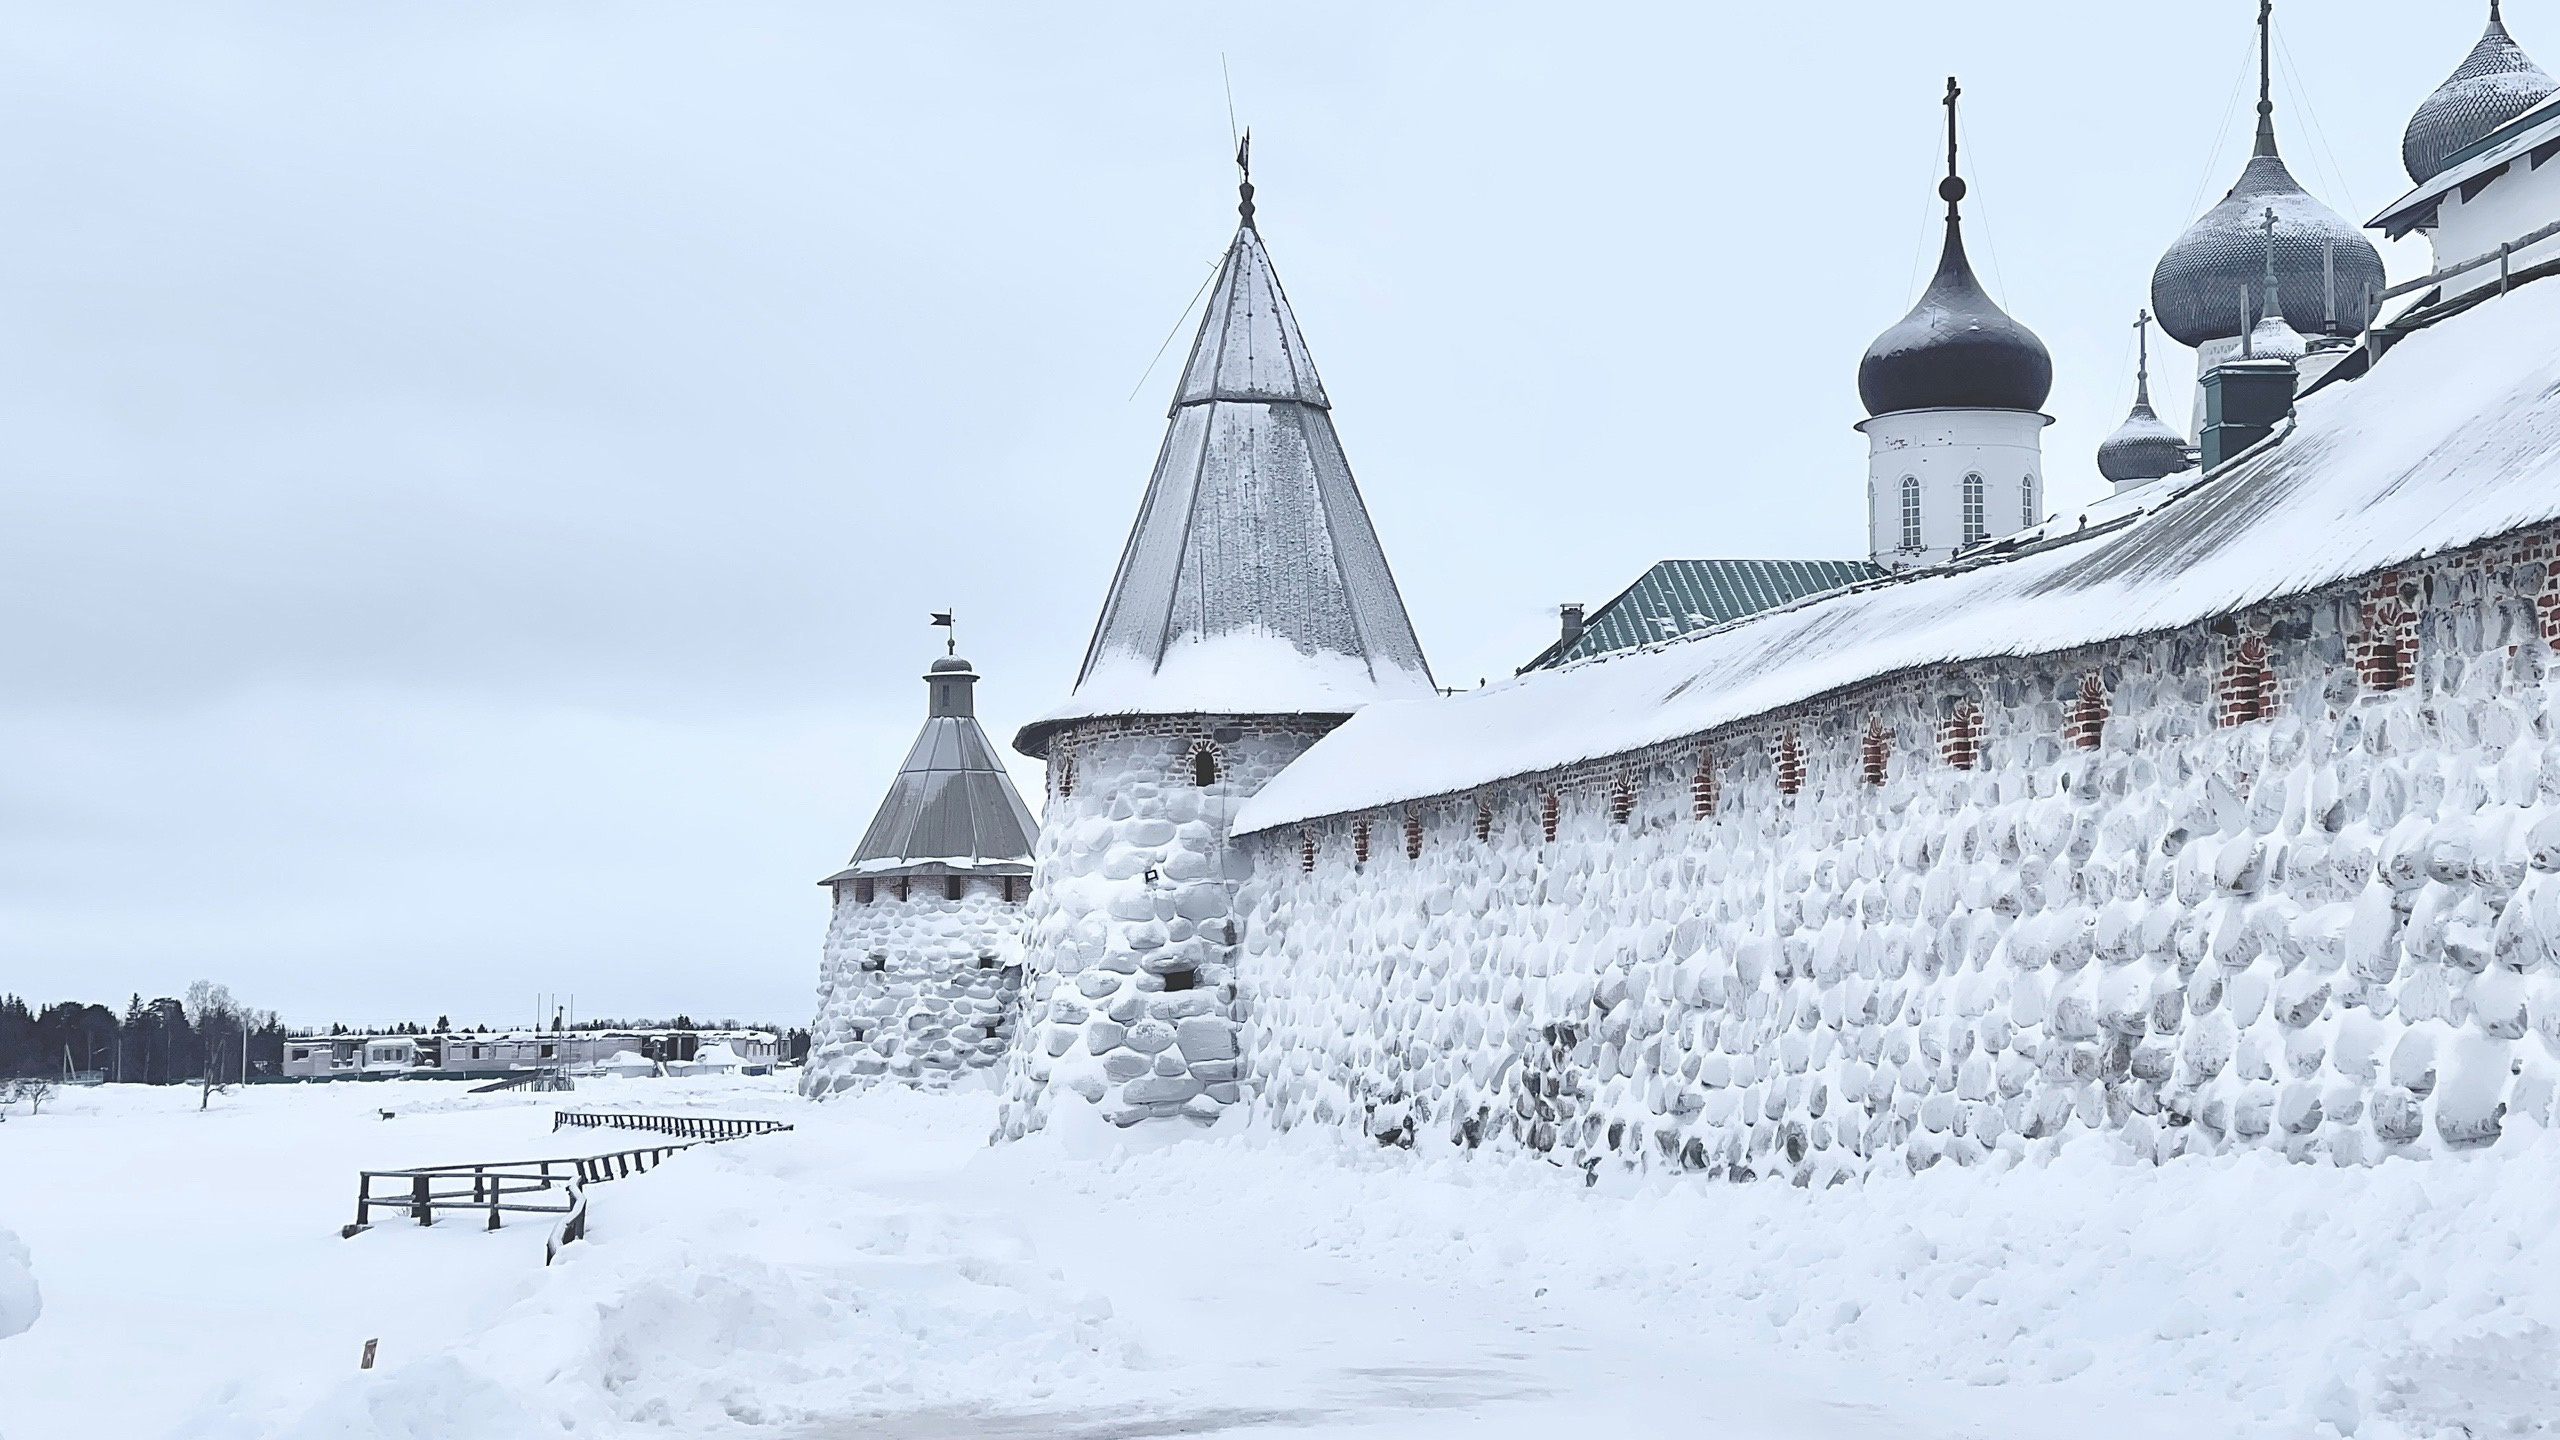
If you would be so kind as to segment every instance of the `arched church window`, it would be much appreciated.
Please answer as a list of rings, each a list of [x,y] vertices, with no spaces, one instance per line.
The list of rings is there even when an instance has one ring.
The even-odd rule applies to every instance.
[[[1193,751],[1192,758],[1192,773],[1194,786],[1206,789],[1216,784],[1219,777],[1219,767],[1214,751],[1204,746]]]
[[[1968,473],[1962,481],[1962,527],[1963,543],[1970,544],[1979,542],[1987,537],[1987,526],[1985,484],[1983,477],[1977,473]]]
[[[1921,486],[1916,476],[1904,476],[1900,486],[1900,521],[1901,539],[1900,548],[1906,551],[1916,551],[1923,548],[1921,525]]]
[[[2040,518],[2037,497],[2036,478],[2032,473],[2022,478],[2020,488],[2022,528],[2034,527]]]

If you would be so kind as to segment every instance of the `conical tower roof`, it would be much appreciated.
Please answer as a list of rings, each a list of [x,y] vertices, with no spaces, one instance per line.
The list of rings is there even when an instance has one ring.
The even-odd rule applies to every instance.
[[[1045,755],[1049,734],[1062,722],[1105,715],[1343,715],[1373,700],[1432,694],[1428,667],[1331,420],[1328,399],[1256,227],[1249,179],[1243,187],[1242,222],[1222,263],[1170,409],[1167,433],[1069,702],[1023,729],[1015,744],[1027,754]]]
[[[819,883],[935,867],[951,871],[1008,874],[1028,873],[1036,826],[995,749],[974,716],[974,686],[979,678],[964,659],[937,660],[925,677],[929,687],[929,715],[847,868]]]
[[[2276,213],[2277,310],[2303,336],[2354,330],[2365,320],[2366,297],[2386,288],[2382,262],[2372,243],[2351,223],[2304,190],[2280,156],[2274,127],[2269,43],[2271,0],[2261,0],[2258,122],[2252,155],[2232,189],[2173,243],[2156,266],[2151,287],[2152,309],[2162,329],[2180,343],[2197,348],[2213,340],[2239,337],[2270,309],[2261,291],[2265,211]]]
[[[2506,29],[2496,0],[2492,0],[2486,30],[2459,68],[2417,109],[2404,132],[2403,163],[2412,180],[2422,185],[2442,172],[2453,155],[2550,97],[2560,86],[2525,54]]]

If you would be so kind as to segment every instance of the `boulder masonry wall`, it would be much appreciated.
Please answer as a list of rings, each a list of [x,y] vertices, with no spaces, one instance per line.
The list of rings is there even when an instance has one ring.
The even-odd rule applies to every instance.
[[[1333,723],[1321,719],[1188,716],[1082,722],[1054,738],[1027,918],[1025,1016],[1009,1062],[998,1134],[1009,1139],[1040,1129],[1059,1088],[1098,1106],[1115,1125],[1175,1115],[1209,1121],[1242,1097],[1234,961],[1236,887],[1247,876],[1244,857],[1229,846],[1229,819],[1239,805]]]
[[[1681,743],[1411,805],[1252,834],[1237,972],[1252,1100],[1273,1124],[1356,1124],[1385,1143],[1540,1152],[1568,1164],[1830,1182],[1875,1168],[1975,1162],[2075,1128],[2105,1128],[2146,1158],[2254,1147],[2337,1165],[2491,1144],[2518,1116],[2550,1124],[2560,1072],[2560,748],[2553,724],[2554,535],[2543,529],[2198,626],[2061,653],[1899,674]],[[1097,793],[1092,824],[1067,829],[1075,859],[1042,845],[1044,869],[1123,873],[1139,861],[1138,802]],[[1169,924],[1164,914],[1125,920],[1099,888],[1034,923],[1079,930],[1078,965],[1118,960],[1121,927]]]
[[[1000,1064],[1013,1033],[1021,981],[1020,935],[1024,906],[1004,900],[1002,879],[967,878],[962,898],[950,899],[944,877],[872,881],[874,898],[864,902],[852,882],[841,884],[822,957],[819,1010],[800,1091],[813,1099],[887,1078],[935,1088],[966,1072]]]

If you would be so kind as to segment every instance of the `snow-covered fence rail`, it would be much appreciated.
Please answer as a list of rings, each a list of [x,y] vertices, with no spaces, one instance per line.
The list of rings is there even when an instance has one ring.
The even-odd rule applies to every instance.
[[[375,1209],[400,1210],[421,1226],[432,1225],[439,1210],[485,1215],[485,1229],[498,1230],[505,1212],[560,1216],[544,1248],[547,1266],[566,1245],[584,1237],[587,1215],[586,1186],[644,1173],[675,1153],[693,1146],[791,1129],[790,1125],[771,1121],[557,1112],[554,1123],[672,1131],[688,1138],[592,1156],[475,1163],[360,1172],[356,1220],[342,1229],[342,1239],[370,1229]]]
[[[724,1140],[789,1130],[790,1124],[773,1120],[603,1112],[554,1111],[553,1131],[566,1127],[636,1129],[704,1140]]]

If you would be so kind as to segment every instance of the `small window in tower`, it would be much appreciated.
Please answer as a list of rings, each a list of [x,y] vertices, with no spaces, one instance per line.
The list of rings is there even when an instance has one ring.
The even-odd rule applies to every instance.
[[[1987,523],[1984,479],[1977,473],[1968,473],[1962,483],[1962,501],[1963,539],[1966,544],[1978,543],[1987,537]]]
[[[1070,798],[1075,794],[1076,778],[1076,767],[1072,754],[1061,754],[1057,759],[1054,769],[1056,790],[1060,798]]]
[[[978,955],[977,960],[977,968],[984,970],[991,970],[999,967],[999,959],[993,952],[986,952]]]
[[[1195,971],[1187,968],[1166,971],[1162,977],[1164,990],[1169,992],[1193,990],[1195,983]]]
[[[1917,552],[1923,548],[1921,518],[1921,484],[1915,476],[1907,476],[1902,479],[1900,489],[1900,508],[1901,550]]]
[[[1219,770],[1215,752],[1206,746],[1193,751],[1192,762],[1193,783],[1199,788],[1207,788],[1215,785],[1219,778]]]
[[[2029,474],[2022,479],[2020,488],[2021,504],[2021,528],[2036,526],[2040,517],[2037,501],[2036,476]]]
[[[876,881],[867,879],[856,879],[853,885],[853,898],[857,903],[866,905],[874,902],[876,891]]]
[[[1006,876],[1001,878],[1002,898],[1005,903],[1016,903],[1024,898],[1023,887],[1027,882],[1024,877]]]
[[[946,878],[946,899],[953,901],[961,901],[966,895],[966,880],[964,876],[953,875]]]
[[[897,900],[904,902],[910,898],[911,884],[911,877],[901,876],[894,881],[894,889]]]

